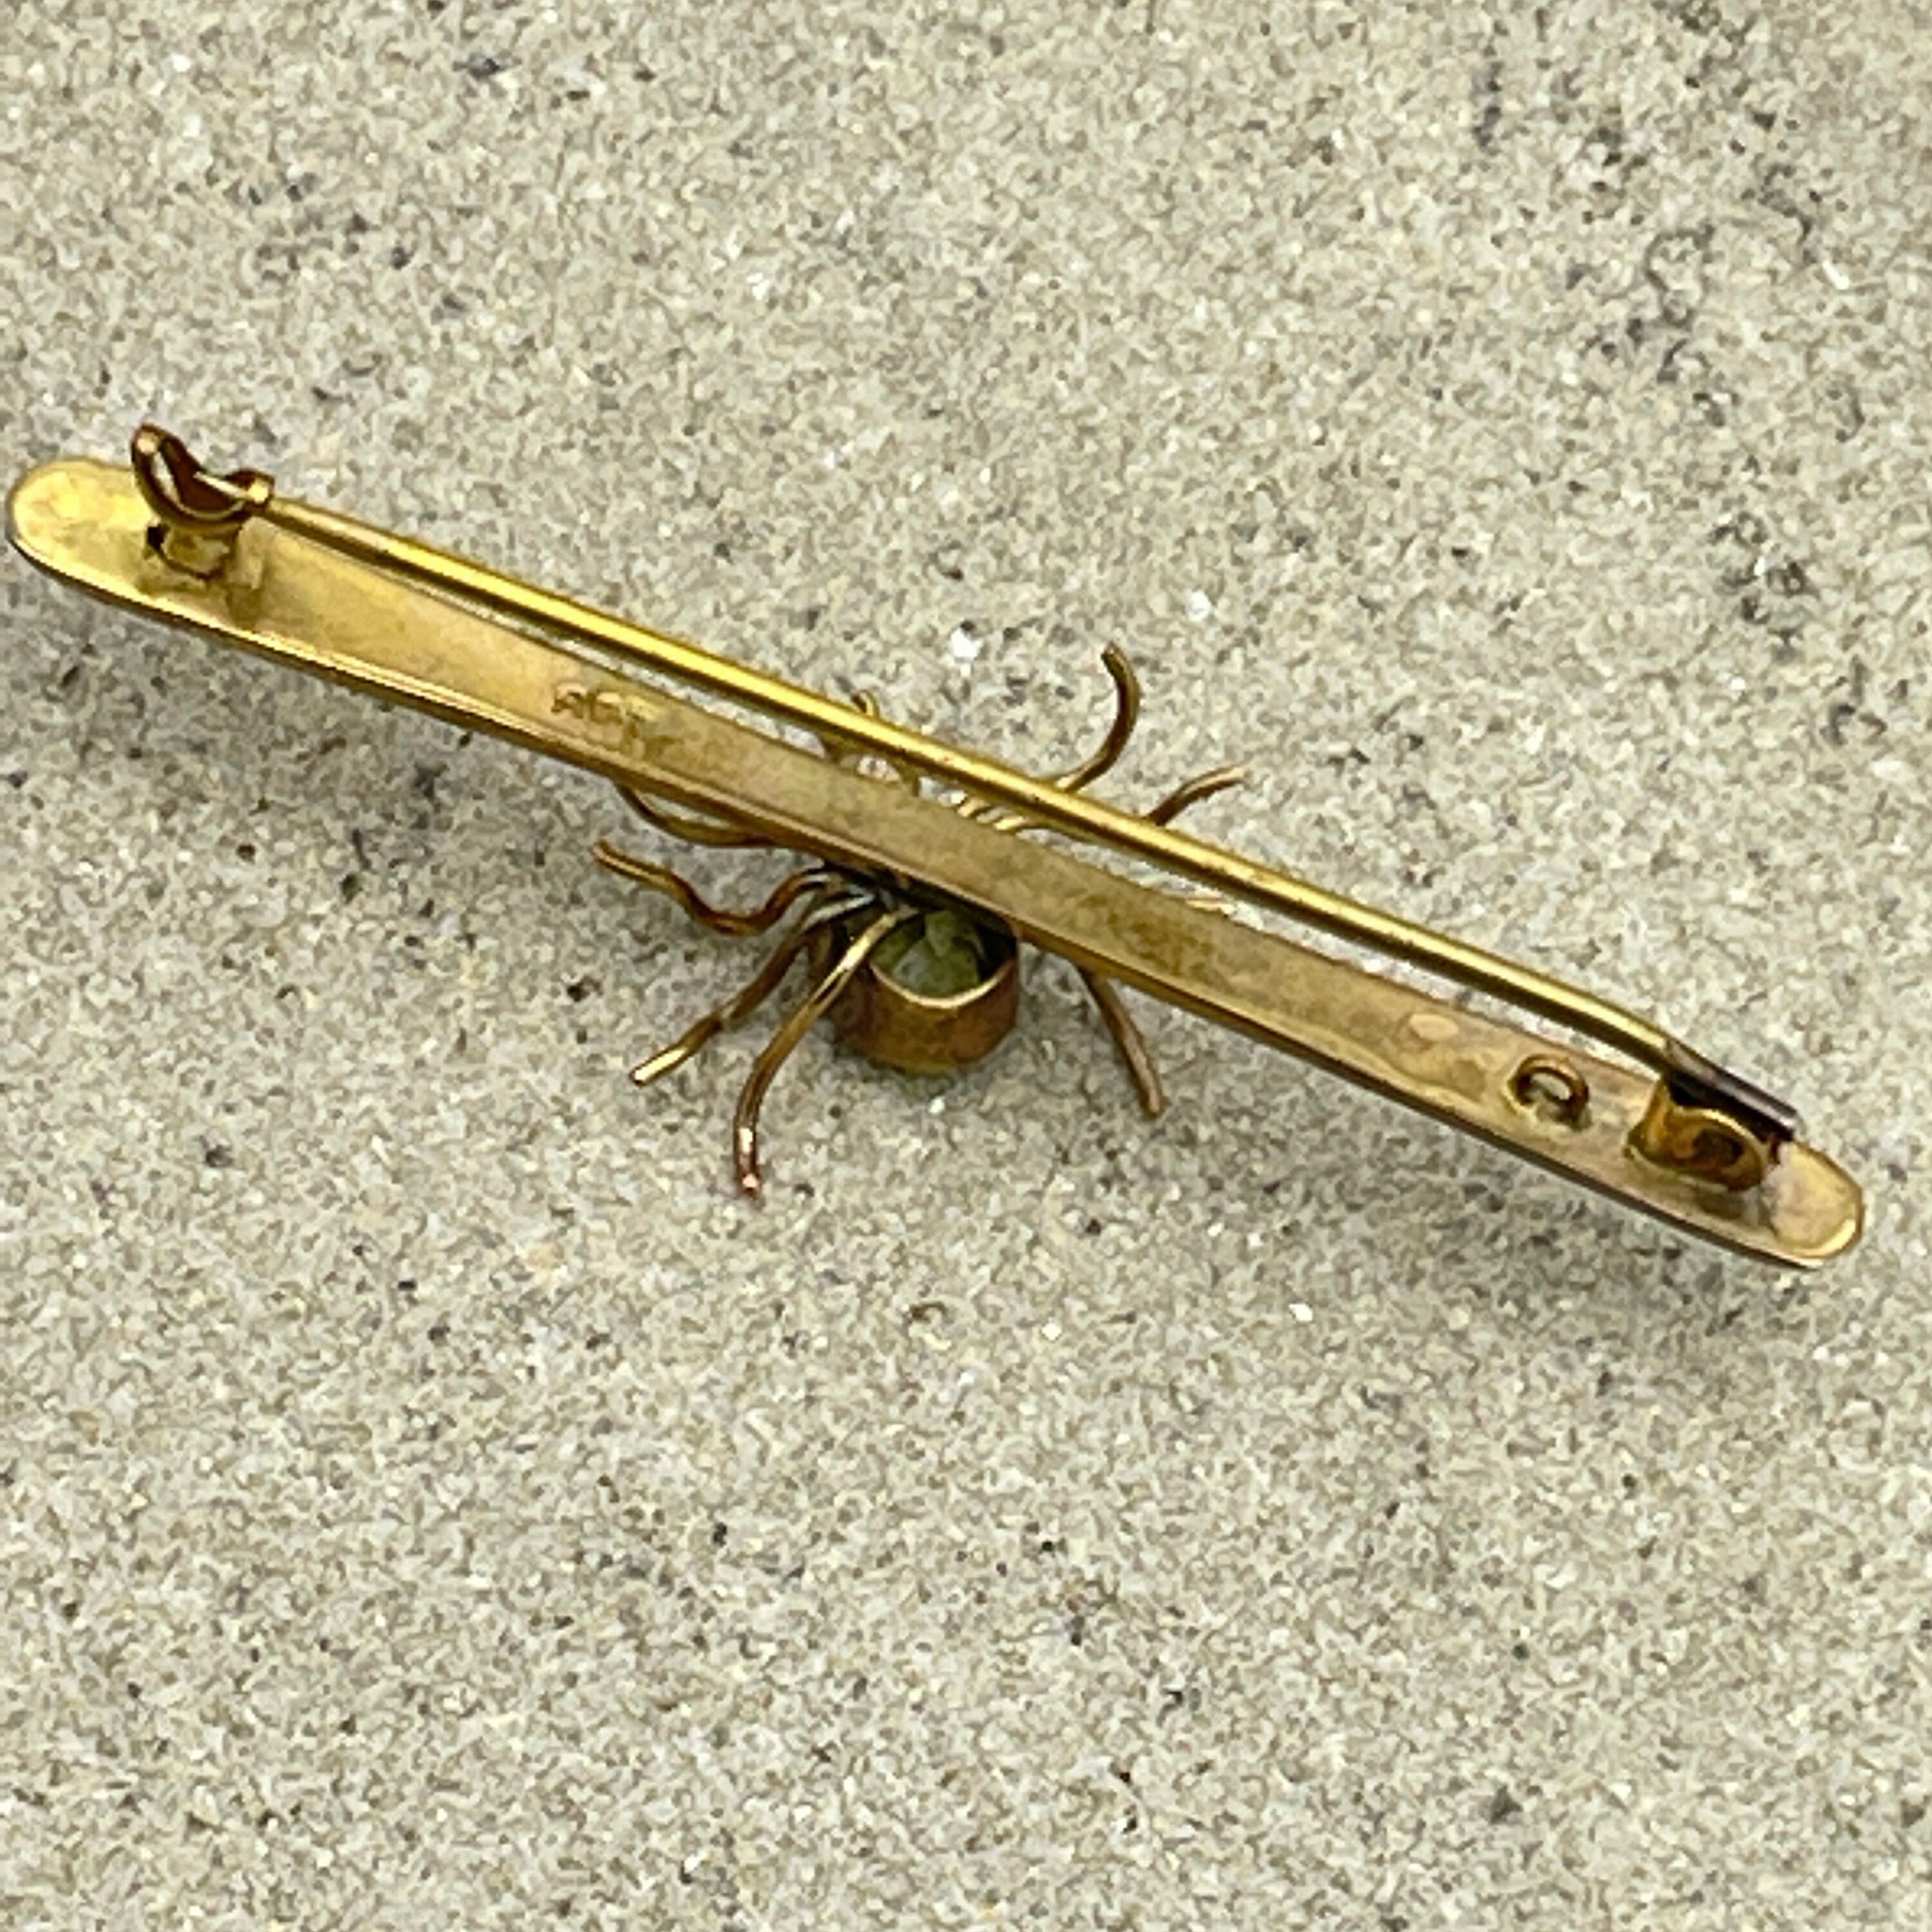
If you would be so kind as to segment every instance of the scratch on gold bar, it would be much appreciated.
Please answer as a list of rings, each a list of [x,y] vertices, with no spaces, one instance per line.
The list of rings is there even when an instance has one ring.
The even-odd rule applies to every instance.
[[[124,468],[77,458],[47,464],[22,480],[9,502],[13,539],[29,560],[98,596],[518,743],[734,822],[856,872],[911,880],[1010,925],[1025,940],[1303,1058],[1706,1238],[1768,1260],[1808,1266],[1844,1251],[1858,1238],[1862,1204],[1856,1183],[1826,1156],[1794,1138],[1772,1139],[1763,1179],[1723,1184],[1639,1152],[1662,1088],[1657,1079],[1600,1055],[1577,1052],[1123,877],[1077,852],[1033,843],[638,681],[589,637],[567,648],[386,570],[330,539],[330,514],[294,507],[281,522],[258,515],[238,529],[225,569],[204,579],[172,566],[149,544],[152,514]],[[1666,1124],[1682,1139],[1714,1112],[1686,1102]],[[930,762],[930,741],[898,731],[877,742]],[[1118,814],[1096,809],[1090,822],[1066,812],[1066,829],[1106,835]],[[1195,842],[1179,842],[1252,875],[1276,877]],[[985,793],[1034,803],[1027,787],[1000,779]],[[1635,1021],[1638,1041],[1675,1042]],[[1215,865],[1191,860],[1182,869],[1208,878]]]

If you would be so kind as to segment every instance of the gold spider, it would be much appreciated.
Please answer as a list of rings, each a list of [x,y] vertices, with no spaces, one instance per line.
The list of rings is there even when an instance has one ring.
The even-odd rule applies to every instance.
[[[641,1087],[681,1066],[722,1032],[742,1023],[779,989],[802,957],[810,967],[809,988],[757,1055],[736,1103],[732,1149],[738,1185],[749,1195],[761,1190],[759,1113],[774,1077],[814,1024],[830,1015],[844,1042],[903,1070],[934,1072],[972,1064],[1004,1036],[1017,1012],[1017,938],[1004,923],[955,900],[924,891],[917,896],[820,860],[783,878],[760,906],[742,911],[714,906],[677,872],[626,851],[606,839],[594,848],[596,860],[613,872],[670,897],[706,929],[734,938],[766,934],[796,914],[797,920],[746,984],[631,1072]],[[1147,1113],[1157,1116],[1166,1102],[1145,1040],[1112,982],[1086,969],[1078,969]],[[1140,715],[1139,682],[1124,653],[1110,644],[1102,658],[1114,688],[1115,715],[1100,746],[1053,783],[1078,791],[1111,770],[1125,749]],[[776,842],[724,816],[674,810],[630,787],[617,788],[633,811],[654,829],[692,844],[738,849],[770,848]],[[1143,815],[1165,824],[1190,806],[1243,781],[1244,769],[1234,765],[1204,772],[1174,789]],[[825,757],[920,794],[921,775],[907,766],[879,767],[832,739],[820,739]],[[1040,829],[1028,815],[968,796],[952,808],[1010,833]],[[878,716],[877,700],[862,692],[854,701],[862,714]]]

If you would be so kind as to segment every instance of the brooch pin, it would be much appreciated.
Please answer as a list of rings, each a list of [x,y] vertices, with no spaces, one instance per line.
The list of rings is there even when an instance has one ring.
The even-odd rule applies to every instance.
[[[737,1102],[732,1156],[741,1186],[760,1185],[760,1110],[772,1081],[801,1040],[823,1019],[844,1043],[893,1068],[928,1073],[968,1066],[996,1046],[1016,1020],[1022,946],[1059,954],[1078,971],[1146,1110],[1165,1104],[1157,1072],[1119,989],[1134,988],[1282,1049],[1704,1238],[1772,1262],[1810,1266],[1849,1248],[1861,1230],[1862,1194],[1845,1171],[1806,1142],[1790,1106],[1701,1054],[1657,1023],[1535,970],[1240,856],[1178,827],[1186,808],[1239,782],[1238,767],[1206,771],[1138,814],[1095,796],[1136,726],[1139,686],[1124,655],[1108,650],[1115,716],[1100,746],[1072,770],[1040,777],[889,721],[868,696],[848,704],[404,537],[284,496],[259,472],[211,472],[172,436],[146,425],[133,439],[131,466],[62,458],[29,472],[9,499],[11,538],[30,561],[97,596],[566,760],[608,778],[651,830],[698,847],[784,848],[803,859],[755,908],[719,908],[674,868],[605,840],[595,854],[610,870],[671,898],[711,932],[774,940],[751,979],[632,1073],[640,1084],[668,1072],[772,1000],[802,964],[807,987],[758,1054]],[[1230,916],[1238,902],[1419,968],[1446,989],[1432,994]],[[1589,1052],[1468,1004],[1468,994],[1594,1042]],[[810,736],[809,746],[709,707],[719,699]],[[1108,860],[1153,867],[1172,886],[1131,878]]]

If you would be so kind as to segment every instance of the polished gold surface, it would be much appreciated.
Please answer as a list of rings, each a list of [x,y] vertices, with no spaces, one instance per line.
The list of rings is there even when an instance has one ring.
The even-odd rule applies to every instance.
[[[21,482],[10,503],[14,540],[30,559],[94,593],[567,760],[614,779],[661,826],[712,842],[765,842],[811,854],[816,867],[767,926],[816,894],[812,918],[846,921],[842,946],[763,1054],[740,1108],[739,1168],[755,1172],[757,1102],[789,1045],[856,983],[887,937],[920,908],[953,905],[1065,957],[1097,980],[1135,986],[1281,1047],[1710,1238],[1771,1260],[1808,1264],[1841,1251],[1857,1238],[1862,1198],[1848,1175],[1798,1138],[1790,1109],[1698,1055],[1659,1026],[1538,974],[1264,867],[1086,795],[1088,772],[1038,778],[400,538],[275,496],[262,478],[182,470],[166,444],[136,448],[141,472],[80,459],[48,464]],[[1021,834],[1030,826],[1052,829],[1365,943],[1592,1036],[1650,1066],[1661,1079],[1548,1040],[1319,953]],[[842,754],[824,757],[672,695],[630,674],[638,664],[806,728]],[[673,874],[610,848],[606,862],[751,931],[765,914],[719,916]],[[951,803],[918,795],[913,776],[935,777],[964,794]],[[732,1024],[758,981],[692,1033]],[[696,1050],[688,1037],[638,1071],[645,1077]],[[854,766],[860,753],[882,760],[897,783]]]

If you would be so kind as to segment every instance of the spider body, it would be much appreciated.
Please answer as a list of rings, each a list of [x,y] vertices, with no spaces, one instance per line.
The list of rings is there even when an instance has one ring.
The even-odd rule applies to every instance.
[[[826,1016],[839,1043],[880,1064],[914,1075],[936,1076],[970,1066],[992,1051],[1011,1030],[1020,1010],[1019,941],[1005,923],[950,902],[922,908],[888,934],[862,969],[850,979]],[[842,918],[814,935],[807,970],[815,976],[830,969],[840,950],[859,937],[862,913]]]
[[[777,992],[802,961],[808,988],[757,1055],[737,1100],[732,1136],[734,1171],[742,1190],[756,1195],[763,1186],[758,1122],[764,1100],[776,1074],[815,1024],[829,1019],[841,1042],[886,1065],[921,1075],[955,1070],[982,1059],[1012,1030],[1019,1006],[1018,940],[1010,928],[961,902],[815,860],[781,880],[760,906],[742,910],[716,907],[673,869],[633,854],[605,840],[595,848],[596,859],[613,872],[675,899],[698,924],[727,937],[754,936],[785,928],[782,937],[746,984],[631,1072],[636,1084],[647,1085],[691,1058],[721,1033],[742,1023]],[[1148,1113],[1160,1114],[1166,1099],[1145,1042],[1114,985],[1084,969],[1080,974]],[[1138,718],[1138,682],[1124,654],[1110,646],[1102,656],[1115,690],[1115,716],[1100,747],[1054,783],[1078,790],[1113,767]],[[742,849],[770,846],[770,839],[728,819],[675,811],[634,788],[619,788],[632,809],[654,829],[692,844]],[[1186,782],[1144,814],[1163,824],[1190,805],[1241,780],[1240,767],[1220,767]],[[1014,835],[1036,829],[1030,819],[968,796],[952,808]],[[916,772],[862,766],[873,777],[921,790]],[[848,746],[822,740],[824,755],[840,764],[860,764]],[[862,693],[854,708],[876,717],[876,700]]]

